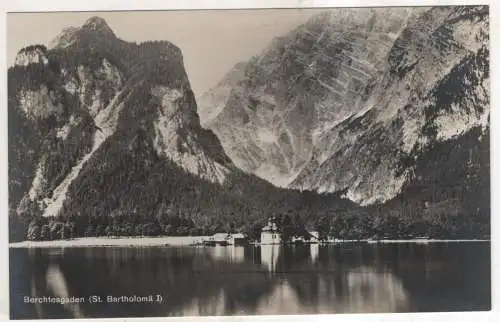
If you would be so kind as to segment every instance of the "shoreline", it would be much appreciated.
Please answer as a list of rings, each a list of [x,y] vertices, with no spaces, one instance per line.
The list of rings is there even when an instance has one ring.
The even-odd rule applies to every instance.
[[[491,239],[413,239],[409,240],[366,240],[367,243],[371,244],[375,244],[382,243],[380,244],[389,243],[448,243],[459,242],[457,243],[464,242],[491,242]]]
[[[67,247],[75,248],[82,247],[137,247],[170,246],[185,246],[208,247],[214,247],[200,245],[203,241],[208,239],[211,236],[163,236],[159,237],[86,237],[63,240],[37,241],[26,241],[9,243],[9,248],[44,248]],[[437,243],[452,243],[475,242],[491,242],[491,239],[459,239],[455,240],[451,239],[420,239],[398,240],[368,240],[337,240],[312,243],[319,245],[330,245],[350,243],[377,244],[410,243],[424,244]],[[248,246],[266,246],[258,243],[248,244]]]
[[[62,247],[134,247],[170,246],[192,246],[208,238],[210,236],[163,236],[159,237],[88,237],[84,237],[72,239],[43,241],[26,241],[11,243],[9,243],[9,248],[39,248]]]

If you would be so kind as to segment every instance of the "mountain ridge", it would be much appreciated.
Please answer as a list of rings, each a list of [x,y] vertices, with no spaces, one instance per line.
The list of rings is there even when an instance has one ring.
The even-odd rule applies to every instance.
[[[149,126],[154,129],[155,149],[164,156],[169,157],[188,171],[198,173],[208,180],[221,181],[229,170],[226,166],[232,167],[231,162],[219,146],[217,138],[199,127],[199,121],[193,95],[183,67],[181,51],[169,42],[146,42],[139,45],[135,53],[121,60],[112,53],[136,46],[119,40],[102,18],[92,17],[80,28],[73,28],[72,39],[64,39],[70,43],[58,44],[53,49],[40,51],[41,46],[20,50],[20,56],[28,52],[43,53],[45,59],[42,64],[37,60],[32,60],[26,64],[16,66],[10,70],[11,74],[17,73],[39,78],[41,82],[32,89],[25,89],[23,84],[10,84],[12,98],[19,109],[11,112],[19,113],[35,124],[42,118],[51,118],[55,112],[61,114],[60,126],[57,130],[47,129],[48,135],[65,144],[77,119],[67,104],[61,104],[55,93],[70,96],[77,105],[77,110],[90,120],[88,136],[93,136],[92,142],[66,166],[67,176],[55,180],[55,189],[43,185],[48,179],[42,178],[44,170],[51,167],[47,158],[42,155],[29,192],[20,205],[17,212],[24,212],[25,204],[39,199],[40,192],[46,196],[38,203],[41,208],[57,204],[55,209],[48,207],[44,213],[49,216],[57,215],[61,208],[68,187],[84,165],[108,138],[120,127],[135,124],[133,117],[141,117],[140,127],[146,125],[149,112],[153,115],[162,114],[166,117]],[[130,109],[128,99],[139,91],[156,102],[152,108],[146,104],[140,110]],[[176,120],[164,113],[177,113],[181,118]],[[209,156],[217,159],[221,164],[207,160]],[[189,126],[193,129],[191,137],[181,131],[190,131]],[[144,85],[145,81],[156,86]],[[50,74],[49,81],[44,73]],[[162,75],[164,71],[168,72],[167,76]],[[40,68],[43,73],[37,75]]]
[[[215,120],[208,126],[220,137],[225,148],[239,167],[267,179],[280,186],[292,181],[310,159],[314,143],[321,134],[336,124],[335,118],[349,117],[352,113],[347,106],[359,106],[357,92],[369,83],[373,77],[382,72],[385,56],[393,34],[397,34],[413,11],[407,8],[383,9],[364,8],[355,10],[349,9],[331,10],[311,18],[308,22],[274,41],[272,45],[250,61],[245,71],[246,75],[239,85],[233,88],[220,118],[220,124]],[[241,140],[245,141],[247,137],[252,137],[244,146],[237,143]],[[236,136],[241,130],[245,131],[241,138]],[[231,119],[235,125],[228,124],[225,119]],[[201,100],[200,109],[207,105]],[[379,18],[385,14],[384,20]],[[315,123],[323,125],[317,127]]]
[[[286,226],[293,224],[299,234],[306,227],[347,239],[425,235],[428,228],[436,237],[479,236],[489,235],[489,159],[489,80],[487,13],[480,9],[421,9],[417,12],[400,8],[385,16],[386,9],[365,10],[365,17],[346,10],[332,14],[354,22],[345,34],[327,12],[288,35],[276,40],[266,55],[240,64],[219,83],[223,88],[212,101],[214,110],[198,107],[183,63],[182,50],[166,40],[130,44],[118,38],[104,21],[93,17],[80,28],[66,29],[50,49],[37,44],[20,51],[19,63],[8,70],[9,152],[9,214],[11,239],[49,239],[55,236],[73,236],[196,235],[242,231],[255,239],[270,215]],[[416,45],[411,39],[424,39],[430,31],[431,41]],[[452,151],[451,161],[443,160],[440,150]],[[420,30],[427,20],[438,27]],[[284,178],[285,189],[271,185]],[[276,174],[275,178],[263,180],[264,174]],[[445,188],[435,184],[442,177]],[[473,26],[473,32],[464,32],[466,26]],[[446,169],[439,169],[439,163],[447,163]]]
[[[339,198],[306,194],[274,187],[270,183],[239,170],[225,153],[217,137],[210,131],[201,127],[195,100],[183,65],[181,50],[168,42],[145,42],[138,45],[124,42],[105,30],[106,40],[101,33],[91,28],[74,28],[68,44],[44,50],[45,59],[11,67],[8,72],[9,86],[9,206],[10,239],[44,240],[69,236],[209,234],[224,231],[244,231],[253,237],[270,214],[294,213],[304,219],[304,223],[312,224],[312,214],[332,208],[328,205]],[[340,200],[334,207],[352,207],[351,203]]]
[[[479,126],[485,130],[489,125],[488,8],[483,6],[453,7],[353,9],[328,11],[312,18],[308,22],[282,37],[248,63],[244,77],[224,83],[228,96],[222,99],[215,118],[206,126],[216,133],[227,152],[239,167],[279,186],[323,192],[347,191],[346,198],[363,205],[385,202],[402,193],[414,170],[410,164],[401,173],[400,159],[416,158],[420,149],[435,140],[448,140]],[[212,104],[200,101],[201,109]],[[291,87],[286,83],[291,79],[297,79]]]

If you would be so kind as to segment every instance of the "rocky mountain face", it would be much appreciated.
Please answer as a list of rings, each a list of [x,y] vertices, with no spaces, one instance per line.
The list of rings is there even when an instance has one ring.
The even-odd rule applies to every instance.
[[[209,234],[222,231],[253,231],[251,227],[265,221],[270,214],[293,213],[300,216],[307,216],[339,207],[352,207],[351,203],[332,196],[324,196],[277,188],[268,182],[238,169],[228,157],[213,132],[201,127],[195,99],[184,68],[180,49],[166,41],[136,44],[120,41],[102,18],[91,18],[82,27],[67,29],[51,43],[51,50],[40,44],[21,50],[15,65],[8,70],[9,107],[9,196],[11,240],[63,238],[67,229],[75,236],[100,236],[107,235]]]
[[[363,108],[360,96],[373,80],[379,78],[385,68],[385,62],[393,42],[413,13],[410,8],[393,9],[349,9],[333,10],[315,17],[289,34],[279,38],[264,52],[250,61],[239,78],[230,77],[231,81],[222,83],[212,91],[218,93],[226,86],[232,86],[231,91],[225,90],[229,95],[220,101],[215,108],[213,102],[200,99],[199,110],[215,110],[217,115],[210,120],[205,125],[216,133],[232,159],[241,168],[254,173],[278,185],[287,185],[310,162],[314,147],[323,135],[343,119]]]
[[[275,42],[265,52],[249,61],[241,78],[218,86],[233,85],[229,95],[220,100],[220,106],[212,108],[218,113],[205,125],[216,133],[228,154],[238,166],[278,185],[321,192],[344,191],[347,198],[361,205],[384,203],[402,194],[419,180],[439,185],[437,169],[431,173],[424,161],[436,160],[440,153],[449,153],[449,148],[455,145],[466,152],[455,160],[454,169],[441,169],[442,174],[451,170],[458,179],[489,172],[489,42],[488,38],[489,20],[488,7],[437,7],[433,8],[390,8],[333,10],[316,17]],[[209,105],[201,100],[199,109],[210,109]],[[489,204],[489,195],[480,199]]]
[[[82,27],[64,31],[54,42],[53,48],[49,50],[44,46],[32,46],[21,50],[13,67],[9,69],[9,149],[10,205],[19,215],[37,209],[47,216],[60,215],[63,208],[70,207],[76,197],[72,194],[84,187],[75,187],[87,172],[110,166],[116,171],[131,171],[125,168],[119,169],[122,150],[113,156],[110,152],[116,144],[126,144],[124,151],[138,152],[133,156],[147,168],[156,159],[168,159],[177,171],[193,174],[209,182],[222,184],[235,168],[224,152],[218,140],[212,132],[201,128],[196,110],[196,104],[183,65],[181,51],[169,42],[151,42],[138,45],[124,42],[116,37],[105,21],[99,18],[91,18]],[[93,179],[106,181],[113,178],[111,173],[109,178],[102,176]],[[143,159],[139,159],[139,153],[148,153]],[[95,192],[102,193],[99,188]]]
[[[245,68],[248,64],[245,62],[240,62],[233,67],[227,75],[219,82],[218,86],[203,94],[198,101],[202,102],[198,109],[202,126],[209,127],[211,123],[219,114],[224,108],[233,88],[238,86],[239,81],[245,77]]]
[[[304,233],[304,224],[325,234],[347,238],[424,235],[447,237],[488,235],[489,220],[489,80],[488,9],[483,7],[344,9],[324,13],[276,41],[267,51],[246,63],[238,64],[215,89],[202,97],[199,111],[185,71],[181,50],[167,41],[134,44],[120,40],[102,18],[92,17],[82,27],[65,29],[49,46],[35,45],[22,49],[8,73],[9,223],[15,238],[44,239],[66,237],[65,229],[76,229],[76,236],[180,235],[243,231],[254,237],[270,215],[280,216],[283,227]]]

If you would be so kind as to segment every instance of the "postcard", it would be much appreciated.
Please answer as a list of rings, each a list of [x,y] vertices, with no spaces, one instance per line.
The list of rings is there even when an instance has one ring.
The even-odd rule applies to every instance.
[[[488,5],[343,7],[64,12],[13,12],[7,14],[9,303],[10,319],[41,319],[301,315],[360,313],[478,312],[491,310],[490,71],[490,9]]]

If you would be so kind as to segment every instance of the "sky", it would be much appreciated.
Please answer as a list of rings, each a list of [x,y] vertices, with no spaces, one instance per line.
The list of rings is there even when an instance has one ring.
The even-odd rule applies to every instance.
[[[237,62],[246,61],[266,48],[275,37],[281,36],[303,23],[313,15],[319,13],[323,9],[262,9],[258,10],[224,10],[158,11],[84,12],[10,13],[7,16],[7,60],[11,66],[19,49],[32,44],[47,44],[65,28],[70,26],[79,27],[91,16],[103,17],[118,37],[126,41],[167,40],[175,44],[182,50],[185,65],[194,93],[198,97],[216,85]]]

